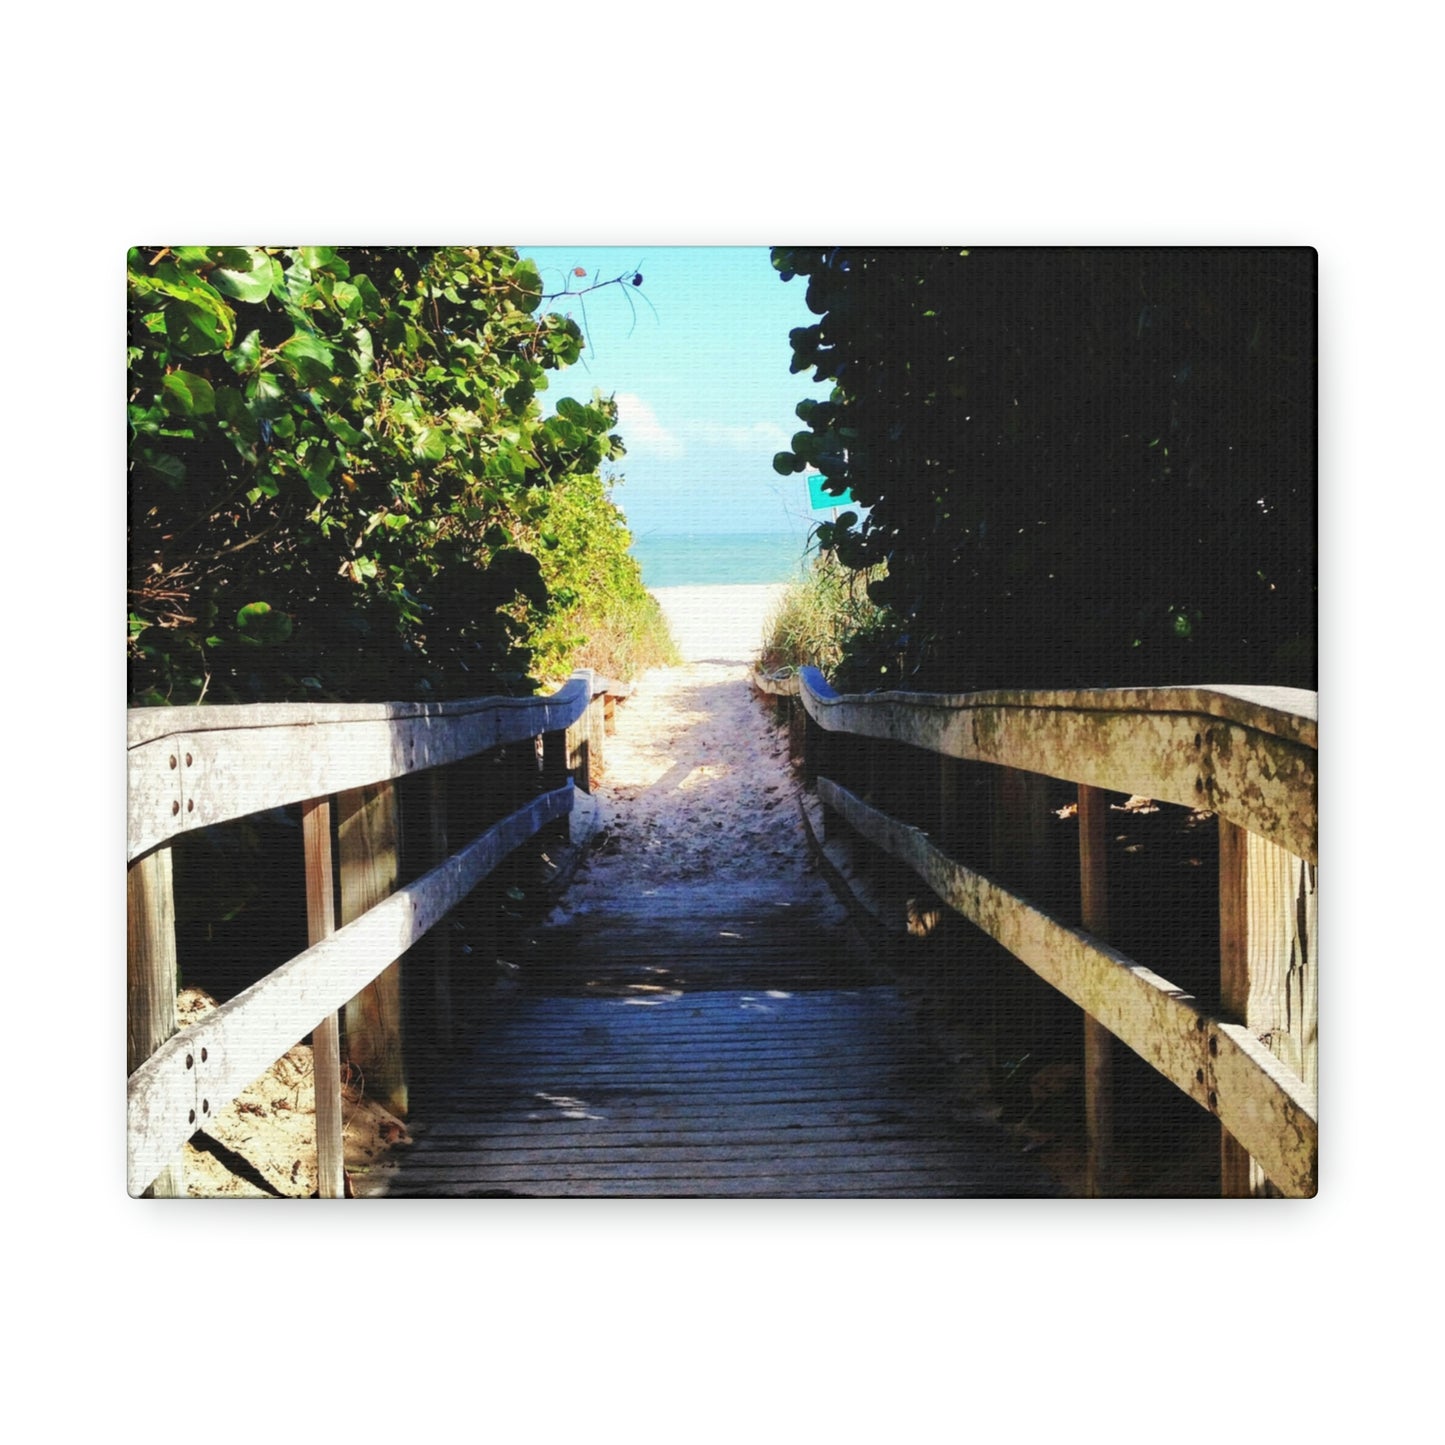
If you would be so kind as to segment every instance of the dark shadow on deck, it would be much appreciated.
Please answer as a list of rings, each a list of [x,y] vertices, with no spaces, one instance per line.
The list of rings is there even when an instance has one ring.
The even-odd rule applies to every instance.
[[[416,1100],[413,1147],[359,1185],[363,1192],[393,1196],[1012,1197],[1052,1195],[1059,1190],[1034,1161],[1020,1157],[1001,1131],[971,1119],[946,1066],[929,1051],[906,1000],[880,974],[846,927],[773,903],[744,903],[727,910],[666,914],[637,911],[585,917],[543,932],[514,985],[465,1055]]]

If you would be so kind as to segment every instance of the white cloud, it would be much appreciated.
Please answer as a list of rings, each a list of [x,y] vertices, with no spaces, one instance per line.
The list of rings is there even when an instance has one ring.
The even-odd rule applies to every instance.
[[[688,428],[688,435],[708,445],[726,447],[741,450],[755,450],[764,449],[775,451],[790,447],[790,435],[773,422],[758,422],[751,425],[729,425],[713,423],[699,423]]]
[[[666,458],[677,458],[683,455],[685,449],[681,440],[663,426],[649,405],[634,394],[620,393],[615,397],[618,408],[618,430],[629,452],[652,452]]]

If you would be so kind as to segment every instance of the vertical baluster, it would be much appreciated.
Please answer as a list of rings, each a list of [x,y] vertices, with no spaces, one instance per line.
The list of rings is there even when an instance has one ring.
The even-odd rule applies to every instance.
[[[604,699],[600,696],[591,699],[586,715],[588,734],[588,783],[586,791],[593,792],[594,785],[602,779],[604,771]]]
[[[316,1112],[318,1191],[321,1198],[342,1198],[345,1190],[342,1094],[341,1090],[339,1020],[334,1012],[313,1029],[312,1041]],[[302,803],[302,819],[309,944],[314,945],[335,932],[334,874],[331,835],[331,799],[321,798]]]
[[[1241,1023],[1269,1042],[1272,1051],[1312,1089],[1316,1083],[1317,973],[1314,868],[1270,842],[1220,818],[1219,828],[1221,1015],[1228,1021]],[[1227,1197],[1244,1197],[1272,1192],[1259,1167],[1229,1134],[1221,1128],[1221,1193]]]
[[[541,772],[541,784],[543,791],[553,791],[566,783],[569,772],[578,771],[574,784],[586,788],[586,757],[585,732],[582,740],[575,739],[575,723],[573,728],[544,734],[542,739]],[[542,836],[564,845],[570,838],[570,823],[567,815],[545,826]]]
[[[1113,1191],[1114,1177],[1113,1037],[1104,1026],[1086,1014],[1084,1018],[1084,1093],[1087,1142],[1086,1193],[1091,1197],[1104,1197]],[[1105,941],[1109,932],[1107,845],[1108,802],[1104,790],[1080,784],[1078,798],[1081,920],[1084,930]]]
[[[127,869],[127,1074],[131,1074],[177,1031],[176,1006],[178,984],[173,887],[173,860],[169,843],[133,861]],[[178,1197],[184,1194],[184,1167],[178,1159],[157,1176],[141,1197]]]
[[[400,872],[400,812],[396,788],[391,781],[339,793],[336,800],[342,925],[354,920],[395,891]],[[401,960],[391,962],[365,990],[345,1006],[348,1059],[363,1071],[367,1094],[395,1114],[405,1116],[409,1107],[403,1048]]]
[[[1220,1011],[1225,1020],[1242,1023],[1247,1021],[1249,994],[1248,834],[1245,830],[1221,817],[1218,821],[1220,939]],[[1254,1192],[1250,1155],[1221,1125],[1220,1136],[1221,1192],[1222,1197],[1250,1197]]]

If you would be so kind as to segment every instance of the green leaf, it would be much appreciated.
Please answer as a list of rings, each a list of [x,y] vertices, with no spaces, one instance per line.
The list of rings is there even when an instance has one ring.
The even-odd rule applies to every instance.
[[[304,331],[298,331],[277,349],[283,363],[303,383],[310,384],[324,380],[330,376],[334,363],[331,349],[312,333]]]
[[[327,414],[326,419],[327,426],[335,437],[345,446],[353,450],[357,450],[365,446],[368,440],[365,433],[355,428],[342,418]]]
[[[196,285],[186,295],[170,295],[163,308],[166,336],[177,350],[192,357],[228,349],[234,339],[234,315],[221,298],[208,287]]]
[[[224,295],[246,303],[255,304],[265,300],[274,293],[280,293],[284,286],[284,278],[279,262],[259,250],[241,252],[244,266],[223,266],[210,273],[208,279],[215,289]]]
[[[236,624],[243,641],[253,645],[266,646],[283,642],[290,637],[294,626],[290,616],[273,608],[269,603],[258,601],[245,606],[237,613]]]
[[[319,500],[326,500],[332,493],[332,488],[327,480],[336,462],[336,455],[331,450],[312,447],[301,464],[301,471],[312,494]]]
[[[517,264],[510,278],[513,289],[511,298],[516,306],[525,313],[530,314],[535,311],[540,303],[543,289],[540,273],[533,261],[523,260]]]
[[[350,273],[347,265],[331,247],[302,246],[299,251],[302,262],[312,273],[326,273],[337,279],[347,279]]]
[[[372,337],[368,329],[364,327],[358,327],[353,334],[355,341],[356,355],[358,371],[362,374],[369,373],[374,367],[374,354]]]
[[[258,439],[259,431],[256,419],[248,406],[241,390],[237,387],[225,386],[215,393],[216,412],[223,422],[245,441],[253,443]]]
[[[361,312],[361,300],[358,288],[351,283],[342,281],[337,283],[333,290],[333,301],[347,319],[355,321]]]
[[[447,442],[446,435],[440,428],[432,426],[424,426],[418,431],[413,447],[416,456],[421,459],[435,461],[443,459],[447,453]]]
[[[231,350],[228,359],[233,369],[242,374],[256,369],[260,361],[262,348],[259,330],[252,330]]]
[[[162,389],[167,408],[174,413],[187,416],[212,415],[216,409],[214,390],[209,380],[184,370],[176,370],[163,377]]]
[[[353,282],[358,292],[366,314],[373,315],[381,308],[381,297],[375,286],[363,273],[354,277]]]
[[[148,447],[141,450],[139,458],[143,466],[165,483],[171,490],[177,490],[185,484],[187,472],[184,463],[176,457],[154,451]]]
[[[275,376],[269,373],[261,373],[247,386],[247,394],[252,403],[257,416],[263,418],[273,418],[279,414],[284,404],[284,392],[280,382]]]
[[[807,464],[816,462],[822,443],[820,437],[810,431],[795,433],[791,440],[793,453]]]

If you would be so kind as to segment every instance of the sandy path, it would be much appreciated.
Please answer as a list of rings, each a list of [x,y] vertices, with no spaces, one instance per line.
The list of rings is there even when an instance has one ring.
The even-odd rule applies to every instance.
[[[758,700],[749,685],[750,668],[736,663],[695,663],[650,671],[617,713],[616,732],[606,739],[604,778],[596,790],[604,830],[600,844],[566,894],[562,908],[567,916],[615,906],[645,907],[648,899],[663,907],[670,901],[726,902],[746,895],[817,907],[830,916],[838,906],[813,869],[798,811],[799,784],[788,762],[786,735],[772,726],[770,706]]]
[[[772,707],[755,696],[748,680],[764,622],[783,587],[673,587],[657,590],[688,663],[647,673],[617,712],[616,732],[606,739],[604,776],[596,791],[605,833],[562,903],[567,916],[619,904],[628,908],[699,901],[724,903],[743,896],[789,901],[837,916],[838,906],[813,869],[798,811],[799,784],[788,762],[786,736],[772,724]]]
[[[787,589],[787,584],[727,586],[681,586],[650,589],[661,604],[686,662],[749,662],[757,655],[769,614]]]

